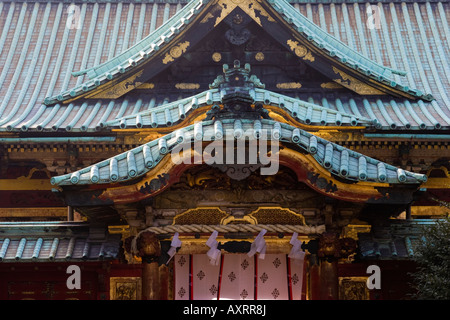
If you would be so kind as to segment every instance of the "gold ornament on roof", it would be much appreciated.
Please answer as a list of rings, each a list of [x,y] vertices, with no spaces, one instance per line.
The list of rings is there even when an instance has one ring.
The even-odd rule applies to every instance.
[[[178,58],[182,56],[181,55],[185,53],[190,44],[189,40],[184,42],[180,43],[172,47],[169,51],[165,56],[162,62],[164,63],[162,64],[166,64],[173,61]]]
[[[218,52],[214,52],[212,55],[212,60],[215,62],[220,62],[222,58],[222,55]]]
[[[262,52],[258,52],[257,54],[256,52],[255,59],[258,61],[263,61],[264,59],[265,58],[263,53]]]
[[[372,87],[353,77],[347,74],[333,66],[333,70],[335,73],[340,75],[342,79],[333,79],[334,81],[343,86],[362,95],[384,95],[384,93]]]
[[[291,50],[299,57],[305,60],[307,60],[311,62],[315,62],[315,58],[307,48],[303,45],[302,45],[297,41],[291,40],[287,40],[287,43]]]

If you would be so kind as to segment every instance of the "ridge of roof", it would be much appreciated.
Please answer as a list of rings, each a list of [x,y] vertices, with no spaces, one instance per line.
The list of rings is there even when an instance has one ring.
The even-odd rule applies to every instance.
[[[396,184],[420,184],[428,179],[425,175],[407,171],[364,155],[323,139],[296,127],[276,121],[267,119],[256,120],[244,119],[226,119],[222,120],[214,120],[202,121],[180,129],[128,151],[77,171],[51,178],[51,184],[60,186],[71,185],[107,184],[129,181],[143,175],[152,170],[175,146],[194,141],[212,141],[226,138],[241,139],[245,133],[252,132],[247,137],[251,140],[256,140],[260,138],[261,130],[266,130],[267,136],[278,141],[296,145],[314,157],[318,164],[336,176],[354,182],[363,181]]]

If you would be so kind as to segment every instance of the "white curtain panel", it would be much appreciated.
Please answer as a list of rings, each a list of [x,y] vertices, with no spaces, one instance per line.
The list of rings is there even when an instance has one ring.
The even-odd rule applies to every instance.
[[[218,265],[212,265],[209,260],[210,260],[206,254],[192,254],[192,290],[193,300],[212,300],[217,299],[218,295],[219,285],[220,261],[219,261]]]
[[[291,300],[301,300],[302,298],[303,281],[304,273],[304,269],[305,259],[292,259],[288,258],[289,262],[289,281],[291,292]]]
[[[286,254],[266,254],[264,259],[256,258],[257,277],[256,296],[257,300],[289,300],[287,269],[287,258]]]
[[[174,257],[174,284],[175,290],[174,294],[175,296],[175,300],[190,300],[190,284],[189,286],[190,279],[189,275],[190,267],[190,255],[186,255],[176,254]]]
[[[220,283],[219,300],[254,300],[254,278],[255,272],[254,257],[250,257],[246,254],[222,254],[223,263]]]

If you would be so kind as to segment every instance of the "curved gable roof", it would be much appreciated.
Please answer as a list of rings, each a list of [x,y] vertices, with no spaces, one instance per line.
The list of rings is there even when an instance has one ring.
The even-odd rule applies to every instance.
[[[318,164],[333,174],[345,180],[356,182],[360,181],[379,182],[393,184],[420,184],[428,179],[426,175],[409,172],[343,147],[311,134],[301,129],[275,121],[266,119],[258,120],[243,120],[227,119],[203,121],[178,130],[126,152],[80,170],[52,178],[51,183],[58,186],[73,185],[107,184],[130,181],[151,171],[171,151],[178,145],[193,142],[197,140],[204,141],[212,141],[226,137],[237,139],[243,138],[243,132],[252,134],[247,136],[251,140],[258,140],[258,131],[265,130],[268,137],[290,144],[296,145],[314,157]]]
[[[101,130],[106,122],[160,105],[163,98],[150,95],[142,100],[126,97],[112,101],[96,99],[65,104],[59,103],[48,106],[42,104],[45,97],[57,95],[84,82],[85,74],[76,78],[71,76],[72,70],[90,70],[102,64],[141,39],[183,8],[182,3],[121,3],[113,1],[80,4],[81,31],[66,28],[66,14],[69,3],[55,2],[0,2],[0,115],[0,131],[25,131],[46,132],[58,134],[65,131],[80,132]],[[407,71],[406,78],[394,73],[392,76],[397,83],[402,83],[403,77],[409,88],[418,88],[425,92],[431,92],[436,100],[430,102],[418,100],[360,97],[348,97],[331,93],[322,98],[305,95],[299,98],[335,110],[345,111],[355,116],[378,120],[382,130],[446,130],[450,128],[450,101],[447,93],[450,83],[449,55],[450,35],[448,25],[448,2],[407,3],[393,2],[379,4],[382,28],[370,30],[365,26],[365,9],[370,4],[357,2],[334,4],[303,1],[292,5],[294,9],[338,40],[379,64]],[[108,25],[112,32],[106,32]]]
[[[396,82],[393,74],[405,76],[406,72],[393,69],[382,65],[366,57],[320,28],[297,10],[285,0],[252,0],[226,3],[220,0],[193,0],[156,30],[130,48],[111,59],[99,65],[86,70],[72,73],[76,76],[87,74],[90,79],[80,85],[44,99],[44,104],[48,105],[66,101],[71,101],[80,96],[84,96],[95,89],[127,74],[129,75],[139,69],[141,65],[149,60],[158,52],[171,46],[173,47],[183,45],[174,41],[176,35],[191,25],[196,17],[205,16],[201,23],[213,18],[217,11],[220,11],[220,16],[216,18],[214,27],[237,7],[241,8],[261,25],[261,21],[254,11],[259,11],[261,16],[266,16],[269,22],[276,22],[263,7],[268,7],[279,14],[281,18],[289,27],[291,32],[297,34],[302,41],[315,48],[318,53],[338,62],[362,77],[372,80],[366,84],[371,86],[375,83],[379,83],[385,88],[403,92],[409,97],[433,100],[432,95]],[[288,40],[287,44],[298,56],[305,56],[298,49],[307,53],[306,48],[294,40]],[[334,72],[345,80],[354,78],[333,66]],[[348,86],[352,90],[356,90],[354,86]],[[270,25],[266,26],[270,31]],[[339,82],[345,85],[345,81]],[[183,48],[179,50],[187,50]]]

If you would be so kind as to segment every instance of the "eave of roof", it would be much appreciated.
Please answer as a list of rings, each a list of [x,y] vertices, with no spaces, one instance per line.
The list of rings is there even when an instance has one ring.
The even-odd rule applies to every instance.
[[[298,121],[307,125],[334,126],[359,126],[370,127],[374,125],[375,127],[380,126],[378,122],[364,117],[357,117],[351,114],[335,110],[312,103],[259,88],[250,89],[250,94],[254,100],[254,104],[260,104],[268,106],[273,106],[285,111]],[[224,93],[218,89],[210,89],[199,94],[144,111],[118,118],[112,121],[104,123],[104,127],[126,129],[124,128],[162,127],[166,126],[168,127],[183,120],[195,109],[214,104],[221,104]]]
[[[362,181],[395,184],[420,184],[428,179],[426,175],[409,172],[358,153],[318,137],[298,128],[280,122],[264,119],[258,121],[229,119],[220,121],[216,120],[203,121],[178,130],[129,151],[74,172],[52,178],[51,183],[58,186],[71,185],[106,184],[132,180],[149,172],[177,145],[188,143],[198,140],[203,141],[213,141],[227,137],[233,139],[240,139],[243,132],[253,132],[247,137],[252,140],[258,140],[258,132],[265,130],[269,139],[275,139],[288,144],[294,144],[313,156],[319,165],[338,177],[355,182]]]
[[[106,229],[98,228],[94,228],[87,223],[69,222],[0,222],[0,262],[35,262],[96,261],[117,259],[120,247],[120,235],[110,235]]]

